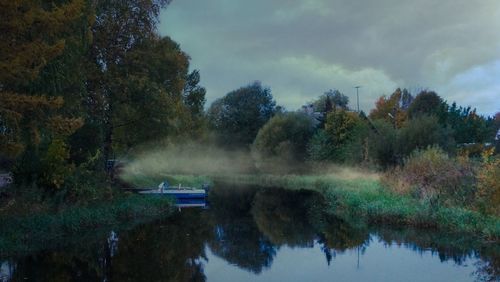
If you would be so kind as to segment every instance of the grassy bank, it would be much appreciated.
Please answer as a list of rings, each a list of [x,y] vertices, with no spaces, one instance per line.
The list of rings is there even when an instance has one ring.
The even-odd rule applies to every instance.
[[[108,202],[96,203],[86,206],[73,206],[56,213],[46,212],[26,215],[21,217],[10,217],[6,215],[0,215],[0,257],[26,254],[50,246],[56,246],[67,240],[72,236],[80,238],[87,236],[94,236],[98,233],[109,233],[110,229],[130,228],[136,225],[169,215],[173,212],[171,199],[160,197],[148,197],[133,195],[125,195]]]
[[[485,215],[479,212],[455,206],[447,206],[433,205],[408,196],[391,193],[380,184],[379,180],[372,176],[364,177],[360,176],[348,177],[332,175],[285,175],[281,176],[275,175],[238,175],[197,176],[181,175],[161,176],[168,177],[172,183],[200,183],[212,181],[239,184],[257,185],[267,187],[282,187],[288,189],[305,189],[317,191],[325,196],[329,204],[328,213],[350,222],[362,221],[366,223],[378,223],[401,226],[412,226],[424,228],[434,228],[448,231],[464,233],[489,241],[500,241],[500,219],[496,217]],[[134,184],[134,177],[129,178]]]
[[[309,189],[317,191],[323,194],[330,204],[329,213],[351,222],[358,220],[398,225],[407,225],[421,227],[429,227],[467,233],[481,237],[486,240],[500,240],[500,219],[473,211],[458,207],[433,206],[408,196],[404,196],[391,193],[382,187],[378,181],[373,179],[341,179],[334,176],[296,176],[292,175],[282,176],[265,175],[263,176],[239,176],[231,178],[220,178],[219,181],[226,181],[237,183],[253,184],[271,187],[281,187],[289,189]]]

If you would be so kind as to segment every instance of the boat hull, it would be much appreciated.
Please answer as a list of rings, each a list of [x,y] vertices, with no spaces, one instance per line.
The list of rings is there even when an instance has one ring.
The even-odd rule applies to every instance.
[[[145,194],[163,196],[172,196],[178,199],[201,199],[206,197],[206,191],[201,189],[184,190],[170,189],[166,190],[160,191],[159,190],[155,190],[143,191],[139,192],[141,194]]]

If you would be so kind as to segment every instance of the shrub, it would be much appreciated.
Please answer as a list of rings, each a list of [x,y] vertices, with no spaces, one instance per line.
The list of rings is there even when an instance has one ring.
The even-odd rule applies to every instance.
[[[483,212],[490,213],[497,216],[500,216],[500,157],[491,158],[487,156],[479,170],[477,180],[479,204]]]
[[[428,201],[431,204],[462,205],[469,204],[473,202],[475,195],[475,169],[471,162],[467,159],[452,159],[440,148],[435,145],[424,150],[417,150],[410,155],[404,162],[404,166],[387,173],[384,179],[386,184],[389,184],[393,191],[404,194],[410,194],[424,201]]]
[[[369,130],[367,124],[355,113],[341,109],[330,112],[327,116],[324,130],[320,130],[312,139],[308,147],[309,156],[311,160],[320,161],[331,161],[339,163],[355,164],[360,163],[366,159],[366,139]]]
[[[315,161],[326,161],[334,159],[335,155],[335,147],[333,146],[333,142],[328,134],[323,130],[318,130],[313,136],[308,144],[307,149],[308,155],[310,160]]]
[[[43,187],[59,190],[63,186],[66,179],[74,170],[74,165],[68,163],[69,155],[69,148],[63,140],[59,139],[54,139],[49,145],[41,161],[41,173],[39,181],[39,184]]]
[[[257,161],[257,166],[261,169],[271,169],[276,168],[276,162],[281,163],[287,167],[291,164],[305,160],[306,154],[306,146],[310,139],[314,130],[312,120],[306,115],[299,113],[288,113],[276,115],[260,129],[252,146],[252,152]]]
[[[368,152],[370,159],[374,161],[378,165],[384,168],[386,168],[397,164],[399,160],[399,152],[397,146],[397,130],[390,124],[383,120],[376,120],[373,124],[377,131],[375,133],[374,131],[370,132],[369,141],[369,147]]]
[[[400,131],[399,142],[399,150],[403,156],[407,156],[412,152],[417,149],[423,150],[429,146],[438,145],[446,151],[450,152],[455,149],[455,144],[451,130],[440,125],[437,117],[435,116],[422,115],[409,121]]]

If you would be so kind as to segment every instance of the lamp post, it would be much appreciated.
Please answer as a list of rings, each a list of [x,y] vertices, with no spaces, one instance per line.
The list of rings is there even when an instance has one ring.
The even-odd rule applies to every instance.
[[[361,88],[361,86],[357,86],[353,87],[356,88],[357,100],[357,110],[358,114],[360,112],[359,107],[359,88]]]

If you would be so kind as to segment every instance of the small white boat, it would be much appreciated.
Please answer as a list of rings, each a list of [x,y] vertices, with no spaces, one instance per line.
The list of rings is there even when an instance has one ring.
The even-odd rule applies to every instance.
[[[205,198],[207,193],[206,190],[188,187],[182,187],[179,183],[179,186],[173,187],[169,186],[167,182],[161,182],[157,189],[149,190],[139,192],[140,194],[161,195],[169,195],[173,196],[178,199],[194,199]]]

